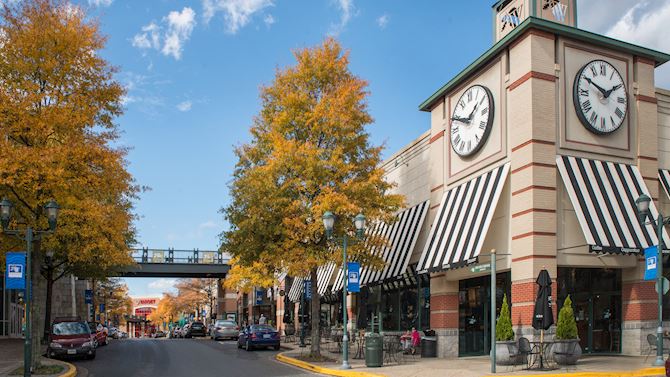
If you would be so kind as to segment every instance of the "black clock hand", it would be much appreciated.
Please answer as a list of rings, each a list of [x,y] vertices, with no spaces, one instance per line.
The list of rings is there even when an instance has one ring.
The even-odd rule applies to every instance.
[[[468,117],[467,120],[468,118],[468,122],[469,124],[472,119],[476,111],[479,104],[480,103],[476,103],[472,111]]]
[[[618,84],[613,87],[613,88],[609,90],[605,93],[604,97],[607,98],[611,95],[611,93],[617,90],[621,87],[622,87],[622,84]]]
[[[606,99],[607,96],[607,91],[598,85],[590,79],[587,77],[585,77],[585,80],[589,82],[589,83],[597,88]]]
[[[462,118],[457,116],[454,116],[450,119],[453,121],[460,121],[458,122],[469,124],[470,122],[471,121],[467,118]]]

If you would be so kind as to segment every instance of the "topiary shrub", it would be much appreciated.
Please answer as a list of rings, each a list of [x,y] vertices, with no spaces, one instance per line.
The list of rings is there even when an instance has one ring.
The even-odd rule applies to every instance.
[[[568,295],[562,307],[559,312],[555,338],[564,340],[571,339],[578,339],[578,333],[570,295]]]
[[[496,326],[496,341],[509,341],[514,339],[514,332],[512,327],[511,316],[507,300],[506,293],[503,298],[501,309],[500,316],[497,321]]]

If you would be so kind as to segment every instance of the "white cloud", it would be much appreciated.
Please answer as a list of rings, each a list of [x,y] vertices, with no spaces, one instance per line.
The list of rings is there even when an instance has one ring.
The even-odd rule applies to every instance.
[[[390,16],[387,14],[383,14],[382,16],[378,17],[376,21],[378,26],[382,29],[385,29],[388,24],[388,23],[390,20]]]
[[[265,24],[268,28],[276,22],[274,18],[271,14],[269,14],[265,16],[263,20]]]
[[[589,30],[638,45],[665,52],[670,51],[670,40],[663,31],[670,23],[670,0],[647,0],[635,2],[628,0],[615,0],[607,1],[607,12],[602,12],[602,7],[606,1],[598,1],[581,2],[584,6],[580,7],[580,27]],[[670,87],[670,62],[656,70],[656,85],[663,87]]]
[[[176,279],[171,279],[161,278],[148,283],[148,287],[155,290],[165,290],[173,288],[176,283]]]
[[[182,48],[183,43],[189,39],[195,25],[195,12],[189,7],[184,7],[181,12],[174,11],[170,12],[167,18],[168,25],[168,29],[165,35],[165,42],[161,52],[167,56],[172,55],[175,59],[179,60],[181,56]]]
[[[339,23],[331,25],[329,34],[336,36],[342,32],[350,21],[352,17],[356,15],[356,10],[354,5],[353,0],[336,0],[335,2],[337,7],[341,10],[341,18]]]
[[[141,32],[135,35],[131,41],[132,46],[144,50],[152,49],[161,51],[164,56],[172,56],[178,61],[181,57],[184,43],[188,41],[196,23],[195,18],[195,11],[189,7],[184,7],[181,12],[177,11],[171,11],[161,22],[167,25],[163,27],[154,22],[142,27]],[[160,34],[164,28],[166,32]]]
[[[191,110],[192,106],[192,102],[188,100],[186,101],[181,102],[176,106],[179,111],[183,112],[187,112]]]
[[[199,224],[199,229],[215,229],[220,228],[220,225],[215,222],[211,220]]]
[[[252,17],[255,13],[259,12],[266,8],[274,5],[272,0],[203,0],[203,17],[206,24],[219,12],[223,12],[226,32],[232,34],[236,34],[239,30],[250,22]]]
[[[113,0],[88,0],[89,5],[95,6],[98,7],[102,7],[100,6],[106,7],[110,6],[112,4]]]

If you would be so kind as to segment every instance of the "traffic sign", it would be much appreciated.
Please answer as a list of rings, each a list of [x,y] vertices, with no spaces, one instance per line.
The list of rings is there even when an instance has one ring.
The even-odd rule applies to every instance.
[[[663,277],[662,279],[663,283],[663,294],[667,294],[670,289],[670,282],[667,278]],[[657,293],[658,291],[658,280],[655,284],[655,289]]]
[[[486,263],[488,264],[482,264],[475,266],[471,268],[471,271],[475,273],[481,272],[490,271],[491,267],[490,263]]]

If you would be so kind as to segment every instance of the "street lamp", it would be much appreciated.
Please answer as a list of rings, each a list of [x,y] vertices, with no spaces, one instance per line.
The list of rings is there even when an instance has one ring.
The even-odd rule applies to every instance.
[[[12,230],[8,230],[13,205],[8,199],[4,198],[0,203],[0,224],[4,233],[26,241],[26,272],[25,307],[26,326],[24,348],[24,376],[31,376],[31,364],[32,328],[31,321],[32,291],[32,262],[31,257],[33,240],[37,240],[41,239],[42,235],[52,233],[56,230],[59,207],[56,202],[51,199],[44,208],[46,212],[49,225],[48,230],[35,230],[30,226],[22,230],[18,229]]]
[[[347,318],[347,278],[348,274],[347,267],[347,250],[348,238],[346,232],[340,237],[334,239],[342,241],[343,247],[343,301],[343,359],[341,367],[343,369],[351,369],[348,360],[348,343]],[[335,221],[335,216],[331,211],[327,211],[323,214],[322,218],[324,226],[328,239],[333,239],[332,235]],[[355,217],[354,222],[356,233],[359,238],[363,236],[365,229],[366,217],[360,213]]]
[[[653,364],[656,366],[664,366],[663,353],[663,330],[662,305],[664,284],[663,283],[662,264],[663,242],[663,226],[670,223],[670,218],[664,218],[659,208],[658,218],[655,221],[649,209],[651,201],[649,196],[642,194],[635,201],[640,222],[644,225],[648,216],[649,223],[655,226],[658,239],[656,268],[657,272],[658,307],[658,324],[656,338],[657,336],[657,356]]]

